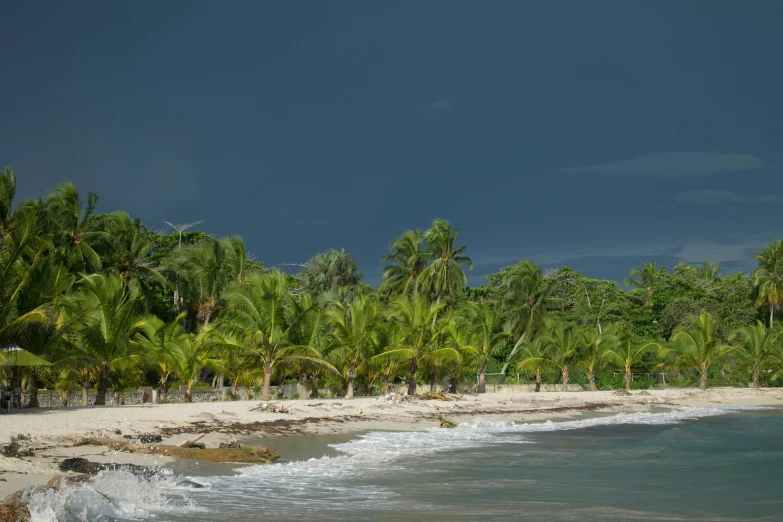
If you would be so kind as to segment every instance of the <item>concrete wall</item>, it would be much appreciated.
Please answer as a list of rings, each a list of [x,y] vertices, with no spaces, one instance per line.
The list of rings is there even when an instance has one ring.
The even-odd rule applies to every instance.
[[[203,390],[192,390],[191,394],[192,402],[196,403],[203,402],[217,402],[227,400],[230,392],[230,386],[221,390],[217,389]],[[38,405],[43,408],[53,408],[62,407],[62,402],[59,395],[55,393],[38,393]],[[185,391],[172,389],[168,391],[167,403],[185,403]],[[143,391],[135,391],[125,393],[125,404],[143,404]],[[260,393],[256,397],[252,389],[247,389],[243,387],[237,387],[238,400],[251,400],[260,399]],[[68,396],[67,406],[81,406],[82,395],[80,390]],[[292,398],[298,391],[297,384],[284,385],[284,398]],[[106,405],[115,405],[115,394],[109,390],[106,395]],[[88,404],[93,405],[96,397],[96,393],[88,393]],[[29,394],[22,394],[22,405],[26,407],[29,402]],[[274,386],[269,389],[272,397],[276,396],[278,388]],[[154,390],[154,397],[158,397],[158,390]],[[328,389],[321,391],[328,393]]]
[[[535,384],[485,384],[486,393],[505,393],[528,392],[535,392]],[[565,387],[557,384],[542,384],[541,391],[563,391],[572,392],[585,390],[582,386],[577,384],[570,384]],[[460,384],[458,387],[458,393],[475,393],[477,387],[475,383],[469,384]],[[430,384],[417,384],[417,394],[425,394],[430,392]],[[406,393],[408,389],[407,385],[395,385],[394,391],[398,393]],[[449,391],[448,386],[438,385],[437,392],[441,393]]]

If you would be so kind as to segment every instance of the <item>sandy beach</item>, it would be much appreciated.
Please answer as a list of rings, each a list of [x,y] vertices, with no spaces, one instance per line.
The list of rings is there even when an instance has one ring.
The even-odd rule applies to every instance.
[[[212,447],[231,438],[256,437],[274,438],[297,434],[349,433],[370,430],[418,430],[436,427],[441,415],[457,423],[482,420],[535,421],[580,416],[587,412],[641,411],[656,408],[699,406],[764,406],[783,407],[783,388],[758,389],[717,388],[704,391],[692,389],[633,391],[629,397],[612,391],[594,392],[498,393],[463,396],[459,401],[415,400],[392,402],[375,398],[299,400],[277,402],[277,406],[285,406],[289,414],[250,409],[258,405],[259,401],[248,401],[178,404],[148,404],[133,406],[29,410],[0,417],[0,445],[5,447],[14,440],[32,454],[25,456],[0,456],[0,498],[31,485],[44,484],[60,472],[57,466],[65,457],[84,456],[93,461],[153,465],[172,464],[169,457],[116,452],[101,446],[74,446],[74,441],[84,437],[109,437],[119,439],[147,434],[161,434],[165,443],[176,443],[193,434],[204,433],[203,443]]]

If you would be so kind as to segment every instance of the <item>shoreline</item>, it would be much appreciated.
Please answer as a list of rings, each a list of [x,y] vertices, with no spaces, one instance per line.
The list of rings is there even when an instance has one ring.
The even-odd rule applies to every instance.
[[[233,437],[240,440],[265,439],[274,450],[274,440],[291,435],[346,434],[377,430],[390,431],[416,431],[438,426],[438,418],[441,414],[455,423],[491,420],[531,422],[578,417],[587,412],[635,412],[685,406],[717,407],[724,406],[764,406],[783,407],[783,388],[715,388],[704,391],[696,389],[679,389],[632,391],[630,396],[618,395],[616,391],[583,392],[501,393],[465,395],[458,401],[416,400],[393,404],[376,398],[292,400],[277,402],[286,406],[290,414],[248,410],[260,401],[245,401],[179,404],[155,404],[57,409],[35,409],[0,417],[0,446],[4,447],[21,435],[18,445],[33,452],[30,456],[0,456],[0,498],[30,486],[45,485],[54,475],[67,475],[56,467],[66,457],[83,457],[93,461],[171,467],[177,472],[198,468],[198,461],[182,462],[165,456],[124,453],[101,446],[74,446],[73,441],[83,437],[135,437],[145,434],[161,434],[164,444],[173,444],[197,433],[206,433],[202,441],[210,448]]]

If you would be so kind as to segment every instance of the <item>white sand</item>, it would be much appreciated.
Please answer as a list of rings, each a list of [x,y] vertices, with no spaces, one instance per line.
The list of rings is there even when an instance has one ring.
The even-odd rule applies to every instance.
[[[166,464],[165,457],[117,453],[103,447],[71,447],[72,437],[105,436],[120,438],[124,435],[172,433],[164,442],[177,442],[194,433],[207,433],[202,442],[212,446],[231,437],[258,435],[268,437],[299,433],[343,433],[367,430],[416,430],[437,426],[440,414],[458,423],[479,418],[515,421],[548,419],[581,414],[585,411],[636,411],[657,407],[688,406],[783,406],[783,389],[762,389],[717,388],[704,391],[693,389],[651,390],[645,393],[634,391],[630,397],[608,392],[499,393],[464,396],[462,400],[451,402],[432,400],[392,404],[372,398],[278,401],[290,410],[289,414],[248,410],[260,401],[121,406],[28,410],[17,414],[0,416],[0,445],[5,446],[14,437],[23,436],[22,445],[36,449],[32,457],[0,457],[0,498],[25,487],[28,482],[33,485],[45,483],[58,472],[56,464],[66,457],[83,456],[95,461],[131,462],[144,465]]]

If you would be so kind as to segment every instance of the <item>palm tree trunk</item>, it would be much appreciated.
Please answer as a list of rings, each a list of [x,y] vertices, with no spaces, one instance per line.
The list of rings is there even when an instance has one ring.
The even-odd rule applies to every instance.
[[[230,394],[232,402],[233,401],[237,400],[237,377],[234,377],[231,382],[231,389]]]
[[[594,369],[590,368],[588,371],[589,387],[590,391],[597,391],[597,389],[595,381],[595,376]]]
[[[705,390],[707,387],[707,368],[703,368],[701,371],[700,385],[700,389]]]
[[[126,398],[127,392],[124,392],[124,391],[120,393],[120,403],[121,405],[125,405],[126,403]]]
[[[770,316],[770,328],[774,327],[773,326],[774,314],[774,303],[770,302],[769,304]]]
[[[631,379],[630,370],[628,369],[627,368],[624,374],[624,384],[626,392],[631,390]]]
[[[116,406],[120,405],[120,391],[116,390],[115,390],[113,394],[114,398],[114,405]]]
[[[759,387],[759,368],[757,367],[753,369],[752,376],[752,385],[754,389],[758,389]]]
[[[318,389],[318,374],[319,373],[315,372],[312,374],[311,389],[311,398],[315,398],[317,399],[319,394]]]
[[[479,372],[479,380],[477,389],[477,393],[486,393],[485,378],[486,363],[480,367]]]
[[[270,401],[270,390],[272,373],[271,369],[265,368],[264,383],[262,394],[262,400],[266,401]]]
[[[536,372],[535,391],[537,393],[541,391],[541,374],[540,370]]]
[[[88,377],[84,377],[82,380],[82,394],[81,405],[87,407],[88,403],[89,379]]]
[[[408,395],[412,396],[416,394],[416,374],[418,367],[417,360],[415,357],[411,359],[409,380],[408,387]]]
[[[187,403],[191,403],[192,401],[192,394],[191,392],[192,382],[189,382],[186,389],[184,397],[184,401]]]
[[[430,393],[437,393],[437,374],[438,373],[434,372],[431,374],[430,385]]]
[[[38,381],[37,374],[34,369],[31,375],[30,390],[30,395],[27,407],[30,408],[39,408],[38,397]]]
[[[437,319],[438,315],[437,312],[436,312],[433,317],[432,323],[431,325],[434,329]],[[439,304],[441,300],[441,296],[439,292],[436,300],[436,304]]]
[[[386,395],[388,392],[389,388],[389,384],[388,380],[384,377],[382,381],[381,390],[380,392],[382,396]]]
[[[563,391],[565,391],[569,381],[569,371],[568,367],[564,367],[562,370],[562,383]]]
[[[517,350],[524,340],[526,336],[527,332],[523,332],[522,334],[514,346],[501,371],[501,373],[505,375],[505,373],[509,365]]]
[[[450,387],[449,389],[450,393],[454,393],[456,394],[458,390],[458,374],[455,372],[451,377],[450,383]]]
[[[348,385],[346,394],[344,399],[354,399],[354,386],[355,374],[355,370],[351,369],[348,374]]]
[[[94,405],[106,405],[106,394],[108,387],[108,380],[106,374],[107,372],[103,369],[101,369],[98,380],[96,397]]]
[[[159,399],[158,402],[163,404],[167,403],[167,397],[169,386],[167,381],[164,377],[161,382]]]

